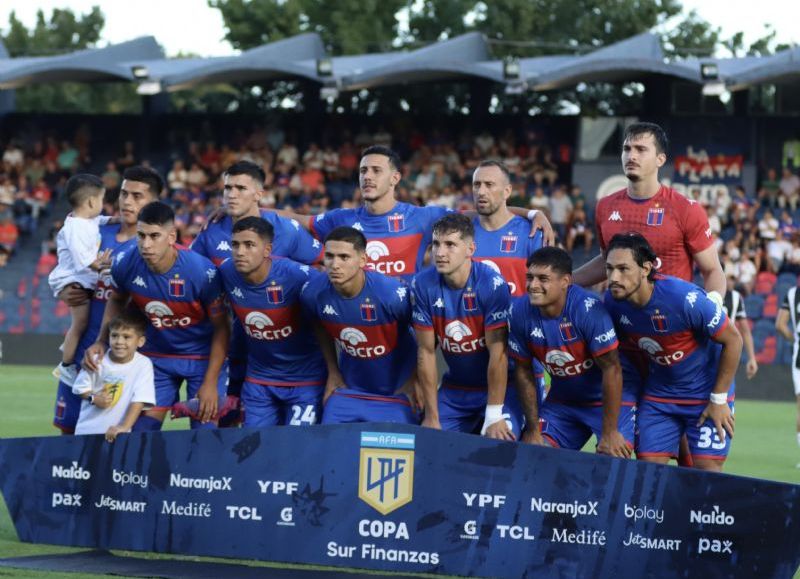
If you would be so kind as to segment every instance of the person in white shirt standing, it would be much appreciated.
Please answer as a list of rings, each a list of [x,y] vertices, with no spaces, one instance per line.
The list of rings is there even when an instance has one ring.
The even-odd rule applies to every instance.
[[[111,218],[101,216],[105,191],[102,180],[98,176],[87,174],[77,174],[69,179],[66,185],[65,194],[72,208],[56,238],[58,263],[47,279],[55,297],[67,286],[82,288],[91,293],[95,291],[101,271],[110,267],[110,251],[99,253],[101,238],[99,228],[109,222]],[[72,385],[78,372],[74,357],[81,336],[88,325],[89,315],[89,302],[84,304],[70,307],[71,324],[62,347],[62,361],[53,373],[68,385]]]
[[[75,430],[75,435],[92,434],[105,434],[106,441],[113,442],[120,433],[128,433],[145,408],[155,404],[154,374],[152,364],[148,358],[136,351],[144,345],[147,322],[141,313],[133,310],[126,310],[109,323],[109,348],[96,372],[81,370],[73,387],[73,392],[84,399]]]

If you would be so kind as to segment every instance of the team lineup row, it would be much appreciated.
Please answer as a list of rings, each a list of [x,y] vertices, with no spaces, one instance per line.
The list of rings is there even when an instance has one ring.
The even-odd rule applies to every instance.
[[[199,423],[214,418],[226,354],[230,354],[231,387],[243,381],[246,424],[314,421],[318,413],[306,402],[325,393],[324,421],[413,419],[411,402],[397,390],[417,398],[425,410],[423,424],[470,431],[483,423],[487,435],[547,442],[560,446],[580,447],[593,432],[599,435],[601,451],[626,456],[633,441],[635,371],[626,361],[637,356],[625,355],[620,371],[612,307],[627,300],[607,296],[608,313],[601,302],[570,282],[591,283],[635,269],[608,266],[610,237],[622,231],[639,230],[655,245],[643,254],[636,248],[621,249],[645,275],[635,291],[675,286],[680,281],[651,276],[648,268],[681,274],[696,260],[713,296],[725,291],[721,268],[705,259],[712,242],[692,204],[657,182],[657,171],[664,159],[655,125],[644,125],[626,135],[622,158],[631,186],[598,204],[598,232],[605,254],[573,274],[566,253],[549,247],[530,257],[543,242],[540,232],[530,238],[531,225],[504,206],[512,188],[503,164],[487,161],[476,170],[473,181],[477,215],[470,217],[395,202],[392,190],[400,178],[392,151],[373,146],[362,155],[360,178],[365,207],[292,220],[257,209],[263,176],[258,167],[239,162],[225,174],[225,217],[200,235],[190,251],[175,250],[170,208],[157,203],[138,216],[138,211],[159,190],[138,167],[125,177],[120,198],[121,224],[103,226],[103,249],[113,250],[113,292],[100,280],[91,305],[92,320],[80,343],[90,370],[107,337],[107,324],[129,300],[149,317],[144,351],[155,367],[156,405],[136,421],[156,428],[184,378],[199,401]],[[688,285],[682,298],[654,313],[648,323],[662,334],[649,338],[643,328],[625,328],[614,318],[624,349],[633,341],[652,358],[644,392],[659,380],[674,386],[677,376],[663,374],[700,365],[714,375],[704,381],[690,376],[693,392],[673,391],[640,400],[639,424],[648,415],[677,436],[655,433],[653,445],[640,427],[640,456],[661,460],[674,453],[669,441],[686,431],[698,461],[718,465],[733,425],[727,404],[707,404],[711,388],[727,393],[732,377],[725,339],[740,339],[721,310],[700,288]],[[553,380],[546,402],[533,386],[532,359],[543,361]],[[321,245],[308,232],[325,241],[324,258],[327,276],[278,255],[313,263]],[[438,343],[449,365],[438,390],[434,351]],[[225,292],[236,321],[229,351],[227,313],[217,292]],[[688,266],[671,268],[676,247],[684,249]],[[62,411],[55,421],[68,430],[75,411]],[[704,411],[715,425],[689,428]],[[61,299],[79,301],[81,293],[66,287]],[[420,272],[428,246],[435,266]],[[565,313],[577,302],[584,311],[569,320]],[[507,342],[517,367],[509,373],[506,352]],[[515,379],[521,395],[506,386],[508,375]],[[719,368],[702,360],[702,355],[720,358]],[[70,393],[61,383],[60,408]],[[542,302],[558,296],[559,310]],[[407,328],[413,319],[418,346]],[[536,215],[534,227],[550,228]],[[200,253],[220,264],[218,272]],[[661,259],[643,259],[655,249]],[[649,409],[653,404],[669,404],[676,407]],[[380,410],[364,416],[365,405]],[[721,350],[710,343],[723,339]]]

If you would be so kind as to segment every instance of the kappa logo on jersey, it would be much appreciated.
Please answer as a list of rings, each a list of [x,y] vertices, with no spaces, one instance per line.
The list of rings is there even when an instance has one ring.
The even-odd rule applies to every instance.
[[[512,253],[516,251],[518,237],[509,232],[509,234],[501,237],[501,242],[500,251],[504,253]]]
[[[588,359],[583,362],[576,362],[575,358],[569,352],[562,350],[549,350],[545,356],[545,366],[547,370],[551,375],[560,377],[577,376],[581,374],[592,367],[594,363],[592,359]]]
[[[442,308],[443,308],[446,306],[441,298],[439,298],[434,302],[433,307]]]
[[[361,222],[355,222],[352,227],[357,230],[363,232],[363,226],[359,223]]]
[[[584,303],[585,311],[588,313],[592,307],[596,304],[598,300],[594,298],[588,297],[584,299]]]
[[[473,311],[477,310],[478,306],[477,301],[477,297],[475,292],[471,291],[471,288],[467,288],[465,292],[462,297],[463,306],[466,311]]]
[[[647,353],[653,361],[662,366],[669,366],[679,361],[685,357],[685,353],[680,350],[671,354],[667,354],[659,343],[654,339],[647,337],[643,337],[638,340],[637,344],[639,348]]]
[[[400,232],[404,230],[404,216],[401,214],[394,214],[387,217],[388,223],[388,228],[390,232]]]
[[[181,279],[176,275],[174,278],[169,280],[169,295],[172,297],[185,297],[185,280]]]
[[[493,278],[493,289],[496,289],[495,290],[505,284],[504,280],[501,277],[497,276]]]
[[[377,320],[377,311],[375,305],[369,302],[369,298],[367,301],[361,304],[360,309],[361,317],[363,321],[372,322]]]
[[[502,274],[500,268],[496,263],[492,261],[487,259],[488,260],[483,260],[480,262],[492,268],[495,272],[495,273],[503,275]]]
[[[706,229],[705,232],[706,237],[710,239],[712,237],[713,233],[712,229],[710,227]]]
[[[216,275],[217,271],[214,267],[205,271],[210,284],[212,282]]]
[[[126,253],[125,251],[120,251],[116,256],[115,258],[115,262],[118,263],[122,260]]]
[[[611,221],[622,221],[622,218],[619,212],[615,210],[609,215],[608,220]]]
[[[541,328],[537,326],[538,327],[534,327],[530,334],[532,337],[540,339],[544,339],[544,335],[542,330]]]
[[[441,342],[441,347],[443,351],[456,354],[469,354],[485,348],[485,338],[481,337],[468,339],[476,333],[460,320],[454,320],[445,325],[444,330],[445,335]]]
[[[368,342],[367,336],[359,329],[351,327],[344,327],[341,331],[336,341],[342,350],[351,356],[361,358],[374,358],[386,354],[387,350],[386,346],[381,344],[374,346],[365,346],[361,345]]]
[[[146,304],[144,310],[149,318],[151,323],[156,329],[186,327],[191,324],[191,318],[188,316],[176,316],[170,307],[166,304],[160,301],[151,301]]]
[[[227,241],[225,240],[221,240],[223,241],[220,241],[216,248],[219,251],[231,251],[231,247]]]
[[[294,219],[290,219],[290,221],[293,226],[297,231],[298,229],[299,231],[300,225],[298,221]]]
[[[288,325],[277,329],[269,329],[275,327],[274,321],[262,311],[251,311],[246,316],[244,320],[244,328],[247,335],[255,339],[262,340],[275,340],[287,338],[292,334],[293,330],[292,326]]]
[[[309,275],[310,267],[311,266],[305,265],[301,265],[299,268],[300,270],[308,276]]]
[[[561,337],[564,342],[570,342],[576,340],[578,336],[571,321],[570,321],[565,318],[559,325],[559,329]]]
[[[668,321],[667,317],[659,312],[657,309],[654,314],[650,316],[653,327],[656,332],[663,333],[667,332],[669,328]]]
[[[631,321],[628,319],[626,315],[622,315],[620,318],[620,324],[629,326],[633,325]]]
[[[272,282],[272,284],[266,288],[267,299],[269,303],[274,305],[283,303],[284,297],[283,293],[283,289],[281,285],[275,285],[275,282]]]
[[[665,213],[665,208],[655,207],[648,210],[646,222],[648,226],[661,226],[663,222]]]
[[[690,305],[693,308],[696,302],[698,295],[698,293],[694,291],[690,292],[686,295],[686,300]]]
[[[141,276],[136,276],[136,277],[132,283],[141,287],[146,288],[147,286],[145,282]]]
[[[318,239],[313,239],[312,243],[312,247],[316,248],[320,248],[321,246],[321,245]]]
[[[401,302],[404,300],[407,294],[407,289],[404,287],[399,287],[401,288],[397,288],[396,293]]]
[[[240,299],[244,298],[243,292],[241,291],[239,287],[234,287],[234,288],[231,292],[232,295]]]
[[[323,314],[335,316],[338,316],[338,314],[334,308],[330,304],[326,304],[323,309]]]

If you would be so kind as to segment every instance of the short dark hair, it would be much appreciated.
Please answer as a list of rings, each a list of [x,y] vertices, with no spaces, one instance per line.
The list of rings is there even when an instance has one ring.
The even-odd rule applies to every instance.
[[[668,154],[669,141],[665,131],[662,127],[654,123],[648,122],[637,122],[627,126],[623,135],[623,142],[629,139],[635,138],[641,135],[648,134],[652,134],[654,138],[657,153]]]
[[[529,269],[532,266],[546,267],[549,266],[553,271],[565,275],[571,275],[573,266],[572,258],[565,250],[557,247],[550,246],[539,249],[527,257],[526,265]]]
[[[644,236],[637,232],[617,233],[611,239],[606,250],[606,256],[613,250],[620,249],[627,249],[631,251],[634,261],[642,268],[645,262],[650,262],[654,265],[648,277],[651,282],[656,273],[656,265],[659,259],[651,246]]]
[[[382,145],[374,145],[364,149],[361,154],[361,158],[362,158],[368,155],[381,155],[388,158],[390,166],[396,171],[400,171],[402,164],[402,162],[398,154],[390,148]]]
[[[83,204],[89,198],[103,194],[105,188],[101,178],[91,174],[76,174],[67,181],[65,189],[65,195],[71,207],[76,208]]]
[[[508,167],[505,163],[500,160],[494,159],[487,159],[481,161],[475,170],[485,167],[495,167],[499,169],[505,177],[508,182],[511,183],[512,177],[510,171]]]
[[[463,214],[453,212],[447,214],[440,218],[433,224],[432,233],[435,235],[440,235],[459,232],[461,239],[474,239],[475,233],[474,227],[472,219]]]
[[[168,205],[160,201],[153,201],[142,208],[139,213],[138,218],[138,222],[150,225],[156,225],[163,226],[174,222],[175,216],[173,209]]]
[[[149,167],[141,165],[128,167],[124,172],[122,178],[124,180],[140,182],[146,184],[153,195],[157,197],[160,196],[164,188],[164,181],[157,171]]]
[[[332,241],[340,241],[350,243],[352,244],[357,252],[361,253],[366,251],[367,240],[362,232],[355,228],[342,226],[334,229],[326,236],[325,243]]]
[[[270,243],[274,240],[274,229],[273,225],[261,217],[250,216],[238,220],[234,225],[232,231],[232,235],[244,231],[252,231],[258,235],[263,241]]]
[[[139,310],[132,308],[125,308],[117,316],[110,321],[109,326],[109,331],[113,331],[119,329],[131,329],[139,335],[144,337],[147,327],[147,318]]]
[[[250,177],[261,187],[263,187],[266,177],[264,170],[258,165],[250,161],[242,160],[235,163],[226,169],[223,175],[228,176],[246,175]]]

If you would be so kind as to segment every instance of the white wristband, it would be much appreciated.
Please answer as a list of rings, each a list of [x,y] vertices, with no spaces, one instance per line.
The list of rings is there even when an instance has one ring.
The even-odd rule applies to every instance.
[[[532,209],[528,212],[527,217],[528,221],[532,222],[539,211],[540,210],[534,209]]]
[[[710,399],[711,403],[721,405],[727,404],[728,392],[720,393],[716,393],[712,392],[710,395]]]
[[[485,412],[485,418],[483,426],[481,430],[481,435],[484,435],[489,426],[496,423],[503,419],[503,404],[497,405],[487,405]]]

